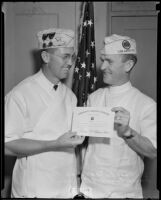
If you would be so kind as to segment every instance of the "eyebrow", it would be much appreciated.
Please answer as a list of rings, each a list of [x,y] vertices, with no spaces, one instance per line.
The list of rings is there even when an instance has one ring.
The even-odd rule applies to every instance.
[[[101,60],[105,60],[109,62],[112,62],[112,59],[108,58],[105,57],[105,55],[101,55],[100,58]]]
[[[74,53],[70,54],[72,53],[60,53],[63,55],[72,55],[72,56],[76,54]]]
[[[106,58],[105,56],[105,60],[109,61],[107,62],[112,62],[112,59]]]

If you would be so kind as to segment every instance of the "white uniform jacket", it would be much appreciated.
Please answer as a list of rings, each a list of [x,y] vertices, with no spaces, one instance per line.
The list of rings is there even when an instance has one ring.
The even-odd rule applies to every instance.
[[[83,193],[88,197],[93,198],[142,198],[141,178],[144,168],[144,164],[142,159],[136,152],[131,149],[123,139],[119,137],[115,130],[113,138],[103,138],[89,137],[89,144],[86,152],[85,157],[82,176],[82,182],[80,190]],[[91,106],[108,106],[109,108],[118,107],[122,107],[130,112],[130,127],[135,130],[140,134],[148,138],[156,148],[156,103],[154,100],[140,92],[140,91],[132,86],[130,82],[128,82],[121,86],[107,88],[103,88],[99,89],[90,95],[88,105]]]
[[[5,104],[5,142],[21,138],[27,138],[37,140],[54,140],[66,132],[71,129],[72,110],[76,105],[77,100],[72,91],[60,82],[56,92],[53,88],[53,84],[46,79],[41,70],[38,73],[26,79],[19,84],[10,92],[6,95]],[[13,171],[12,186],[12,196],[17,197],[57,198],[71,198],[77,194],[76,165],[76,161],[74,148],[65,149],[62,151],[57,151],[47,152],[23,158],[17,158]]]

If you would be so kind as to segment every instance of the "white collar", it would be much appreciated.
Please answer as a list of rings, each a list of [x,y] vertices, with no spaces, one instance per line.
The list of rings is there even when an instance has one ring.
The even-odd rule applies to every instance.
[[[48,91],[52,91],[53,89],[54,84],[48,80],[44,74],[43,73],[41,68],[40,70],[37,74],[37,78],[36,78],[39,83],[44,89]],[[58,85],[57,83],[58,87],[58,89],[61,85],[61,81],[59,81]]]
[[[132,85],[130,81],[126,82],[126,83],[119,86],[113,86],[107,87],[110,94],[119,94],[127,91],[132,88]]]

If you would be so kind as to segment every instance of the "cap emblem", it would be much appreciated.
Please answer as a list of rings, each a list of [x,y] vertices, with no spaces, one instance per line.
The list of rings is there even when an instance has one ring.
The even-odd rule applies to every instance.
[[[123,48],[128,49],[130,49],[131,45],[130,45],[129,41],[125,40],[123,40],[122,44]]]

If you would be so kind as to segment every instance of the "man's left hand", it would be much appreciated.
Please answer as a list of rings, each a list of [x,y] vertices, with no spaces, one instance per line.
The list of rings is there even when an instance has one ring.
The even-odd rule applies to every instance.
[[[111,111],[115,112],[114,125],[115,130],[117,130],[118,135],[121,137],[127,136],[128,133],[130,129],[129,125],[130,117],[130,112],[125,109],[122,107],[115,107],[111,109]]]

